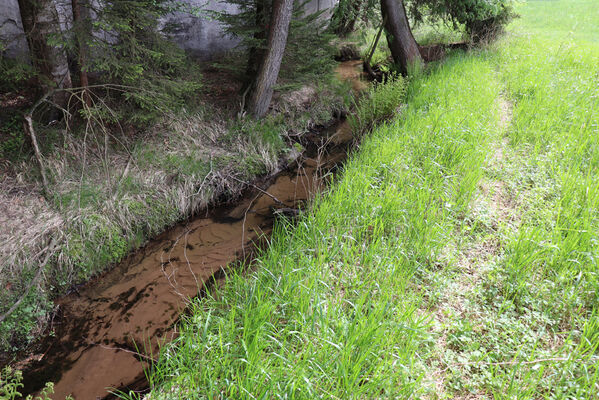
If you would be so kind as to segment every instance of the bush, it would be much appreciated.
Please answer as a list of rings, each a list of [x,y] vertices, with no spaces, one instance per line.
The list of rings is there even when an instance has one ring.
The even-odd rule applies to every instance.
[[[410,0],[408,3],[408,8],[411,15],[416,22],[421,22],[426,16],[430,17],[433,21],[438,20],[453,23],[455,28],[462,26],[470,36],[472,40],[477,41],[493,37],[502,30],[504,26],[516,16],[513,9],[513,0]]]

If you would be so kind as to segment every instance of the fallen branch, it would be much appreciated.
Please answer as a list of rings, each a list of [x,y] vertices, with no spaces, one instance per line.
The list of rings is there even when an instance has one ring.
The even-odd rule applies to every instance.
[[[158,363],[158,360],[146,355],[140,353],[136,351],[131,350],[121,347],[104,345],[104,344],[92,342],[91,340],[87,339],[86,341],[89,345],[93,346],[97,346],[107,350],[117,351],[116,352],[120,351],[131,354],[138,357],[155,364]]]
[[[44,196],[49,196],[49,186],[47,178],[45,172],[44,164],[42,160],[42,156],[39,148],[33,125],[31,114],[24,115],[24,129],[30,139],[34,149],[36,159],[39,165],[42,181]]]

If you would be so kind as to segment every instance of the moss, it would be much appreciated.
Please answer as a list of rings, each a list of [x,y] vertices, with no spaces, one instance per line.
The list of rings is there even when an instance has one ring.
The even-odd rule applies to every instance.
[[[94,206],[102,202],[105,196],[103,194],[99,189],[97,185],[92,185],[84,182],[75,190],[69,190],[61,193],[57,191],[52,192],[51,200],[54,206],[55,207],[60,210],[66,210],[74,207],[81,208],[85,208]]]
[[[165,171],[176,171],[180,174],[188,176],[204,176],[210,171],[210,164],[200,157],[202,156],[198,154],[185,155],[183,156],[176,154],[169,154],[161,161],[161,165]]]
[[[62,274],[60,269],[56,269],[56,278],[63,278],[56,281],[60,286],[69,285],[72,280],[80,282],[88,279],[107,265],[117,262],[124,257],[131,248],[131,242],[123,233],[122,229],[111,221],[97,214],[92,214],[83,218],[81,224],[73,227],[69,235],[70,240],[65,250],[67,257],[73,262],[72,271],[65,271],[66,275]],[[81,236],[81,231],[86,236]]]
[[[252,157],[246,157],[241,162],[238,167],[238,171],[242,173],[246,178],[263,174],[267,172],[266,165],[260,159]]]

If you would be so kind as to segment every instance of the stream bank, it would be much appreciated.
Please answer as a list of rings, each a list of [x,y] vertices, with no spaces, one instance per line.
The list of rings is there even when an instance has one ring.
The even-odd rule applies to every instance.
[[[239,202],[232,205],[219,207],[199,217],[175,227],[163,234],[110,271],[100,276],[57,302],[59,311],[49,328],[52,333],[40,347],[40,353],[29,357],[17,366],[24,371],[25,393],[33,393],[41,389],[47,381],[55,382],[55,398],[60,399],[71,393],[75,399],[102,398],[108,396],[107,388],[133,389],[146,385],[143,369],[148,354],[156,354],[160,345],[176,336],[176,324],[190,297],[198,295],[206,282],[224,275],[223,267],[250,254],[255,245],[268,237],[278,212],[282,209],[297,210],[326,184],[331,174],[345,158],[347,149],[353,138],[348,122],[340,122],[323,132],[315,132],[305,137],[306,154],[291,166],[257,185],[250,184]],[[364,88],[360,81],[359,61],[343,63],[337,71],[342,78],[352,80],[354,89]]]

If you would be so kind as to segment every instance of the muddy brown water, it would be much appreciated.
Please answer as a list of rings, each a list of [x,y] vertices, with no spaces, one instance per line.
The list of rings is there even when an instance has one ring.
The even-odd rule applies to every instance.
[[[17,366],[24,371],[24,393],[34,393],[42,388],[45,382],[55,382],[53,399],[60,399],[70,394],[77,400],[111,398],[110,389],[135,390],[147,387],[144,370],[153,354],[157,354],[159,346],[172,340],[176,335],[176,325],[190,298],[199,295],[209,283],[222,279],[224,268],[232,262],[249,256],[256,245],[269,236],[273,226],[277,210],[284,208],[295,209],[303,207],[310,198],[327,183],[330,174],[345,158],[352,137],[348,122],[338,122],[331,128],[309,135],[309,151],[294,166],[263,182],[260,190],[255,187],[248,189],[235,204],[214,209],[201,216],[172,228],[108,272],[90,282],[76,292],[62,298],[57,302],[59,311],[51,326],[53,334],[42,342],[40,354],[30,355]],[[351,80],[354,91],[363,89],[359,60],[341,63],[337,71],[341,78]]]

